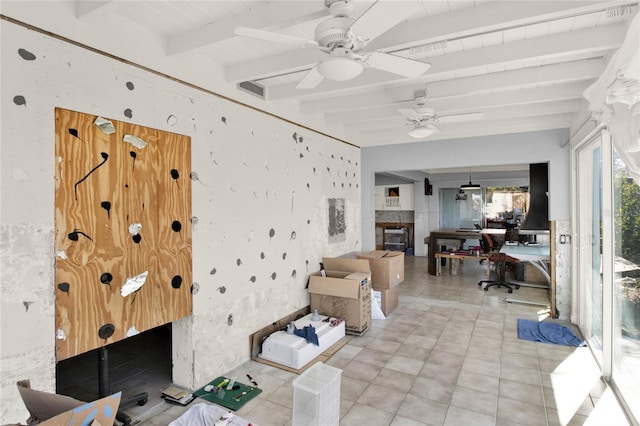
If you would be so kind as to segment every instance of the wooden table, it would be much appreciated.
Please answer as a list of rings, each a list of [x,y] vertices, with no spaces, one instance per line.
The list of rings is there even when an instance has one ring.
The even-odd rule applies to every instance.
[[[432,276],[437,274],[435,253],[439,252],[438,240],[453,239],[463,240],[470,239],[481,239],[481,234],[486,233],[490,235],[499,236],[503,237],[506,231],[505,229],[490,229],[486,228],[481,230],[469,229],[440,229],[431,232],[429,236],[424,239],[426,244],[428,240],[428,271]]]

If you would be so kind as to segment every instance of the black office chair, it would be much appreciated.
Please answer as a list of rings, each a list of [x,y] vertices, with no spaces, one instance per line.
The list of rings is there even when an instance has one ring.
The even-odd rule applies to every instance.
[[[513,289],[512,284],[509,284],[504,281],[507,270],[513,269],[513,265],[519,262],[519,260],[503,253],[498,252],[493,249],[493,241],[488,234],[482,234],[481,245],[486,256],[490,266],[494,264],[495,279],[484,280],[478,281],[478,286],[482,286],[483,290],[488,291],[489,287],[496,286],[499,288],[504,287],[508,289],[508,293],[512,293]],[[513,284],[517,290],[521,287],[517,284]]]

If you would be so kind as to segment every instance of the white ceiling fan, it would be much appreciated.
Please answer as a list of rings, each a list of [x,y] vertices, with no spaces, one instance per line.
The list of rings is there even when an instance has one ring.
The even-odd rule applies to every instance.
[[[398,2],[390,0],[377,0],[358,18],[354,18],[353,5],[349,0],[324,0],[325,6],[329,7],[331,16],[316,26],[314,40],[307,39],[261,30],[238,26],[234,31],[235,35],[305,47],[315,46],[330,56],[313,67],[295,87],[303,89],[315,88],[325,78],[336,81],[344,81],[352,79],[360,75],[365,67],[370,67],[411,78],[415,78],[425,73],[431,64],[377,51],[360,52],[369,42],[396,25],[416,11],[419,6],[418,2]]]
[[[440,116],[436,114],[435,109],[431,108],[425,106],[427,100],[426,95],[422,96],[418,96],[415,100],[416,108],[414,109],[398,108],[397,111],[406,117],[409,124],[414,127],[409,131],[409,135],[416,138],[425,138],[441,130],[435,124],[478,120],[483,118],[484,114],[480,112],[456,114]]]

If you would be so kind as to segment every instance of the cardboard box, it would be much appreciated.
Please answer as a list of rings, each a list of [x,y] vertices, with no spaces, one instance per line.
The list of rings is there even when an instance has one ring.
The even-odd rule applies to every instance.
[[[375,289],[383,289],[392,288],[397,286],[404,281],[404,252],[380,250],[374,250],[367,252],[359,253],[355,254],[358,259],[365,259],[369,261],[372,277],[372,287]]]
[[[338,258],[323,258],[326,276],[324,277],[318,272],[310,276],[309,284],[310,302],[311,310],[317,309],[319,314],[342,318],[345,322],[345,330],[347,334],[361,335],[368,330],[371,319],[371,275],[368,261],[360,259]]]
[[[71,426],[80,425],[103,426],[109,426],[114,424],[115,418],[120,404],[121,396],[121,391],[114,394],[86,404],[58,415],[39,424],[42,426]]]
[[[393,288],[387,289],[374,290],[373,295],[377,299],[383,313],[387,316],[398,306],[398,302],[399,288],[394,286]]]

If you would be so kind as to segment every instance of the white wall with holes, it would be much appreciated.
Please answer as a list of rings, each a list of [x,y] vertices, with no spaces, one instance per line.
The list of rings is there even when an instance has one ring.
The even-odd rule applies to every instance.
[[[321,258],[360,250],[360,150],[280,119],[56,39],[45,36],[4,21],[1,26],[2,98],[0,174],[1,204],[1,333],[0,358],[2,369],[0,388],[1,423],[24,421],[27,417],[14,382],[28,377],[37,390],[55,391],[54,268],[54,107],[59,107],[191,136],[192,142],[193,315],[173,324],[173,381],[194,389],[249,359],[249,334],[309,303],[306,287],[308,275],[318,270]],[[343,215],[329,220],[329,199],[339,199]]]

